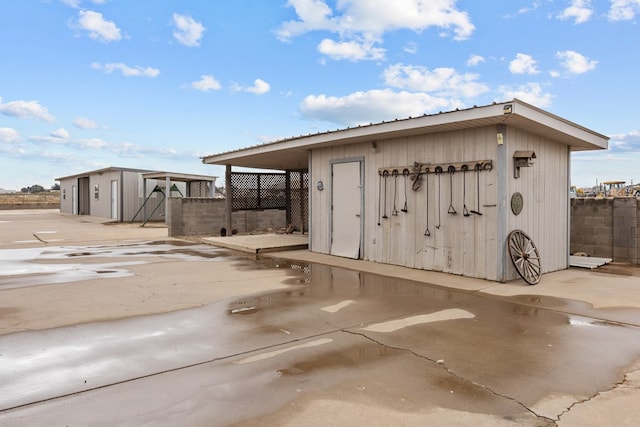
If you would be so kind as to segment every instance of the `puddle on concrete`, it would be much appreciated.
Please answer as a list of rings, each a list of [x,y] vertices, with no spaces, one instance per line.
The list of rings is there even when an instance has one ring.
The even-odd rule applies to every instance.
[[[325,266],[279,260],[254,260],[244,256],[235,257],[240,269],[286,269],[291,272],[292,288],[242,297],[199,308],[98,324],[82,325],[0,339],[11,350],[21,343],[26,353],[48,348],[44,355],[67,367],[59,376],[52,376],[51,384],[62,389],[57,393],[70,393],[88,387],[83,384],[68,391],[62,378],[80,365],[85,379],[125,383],[130,376],[146,374],[150,382],[155,371],[186,377],[191,368],[177,368],[217,359],[228,378],[221,386],[218,399],[236,410],[252,399],[264,399],[250,380],[241,381],[250,369],[252,379],[267,376],[269,393],[300,395],[296,390],[318,389],[330,394],[334,387],[354,383],[385,387],[390,384],[403,395],[443,407],[481,413],[489,399],[523,408],[516,402],[532,407],[551,393],[587,398],[621,380],[621,372],[640,356],[640,328],[616,324],[584,313],[604,313],[581,303],[545,297],[524,296],[510,299],[482,296],[401,279]],[[106,257],[120,257],[124,250],[144,260],[148,253],[167,250],[161,244],[152,246],[83,248],[37,255],[35,259],[64,259],[70,253],[105,251]],[[20,367],[32,375],[15,375],[15,382],[26,381],[33,391],[43,382],[41,373],[26,364]],[[90,383],[96,390],[83,396],[113,393],[112,388]],[[179,393],[171,382],[161,383],[159,394]],[[103,265],[92,274],[110,275],[118,269]],[[3,397],[12,405],[23,403],[17,394]],[[167,408],[158,406],[157,419],[166,415]],[[213,389],[207,383],[193,395]],[[231,388],[247,399],[230,397]],[[232,357],[238,362],[224,365],[224,357]],[[206,365],[206,372],[215,371],[214,363]],[[28,254],[12,254],[14,262]],[[386,325],[382,328],[366,328],[371,325]],[[380,405],[391,404],[381,398]]]
[[[144,258],[157,257],[183,261],[230,261],[246,262],[246,259],[237,256],[227,250],[188,242],[166,241],[121,245],[88,247],[48,247],[13,249],[0,249],[0,289],[5,289],[88,280],[100,278],[119,278],[135,275],[125,267],[148,263]],[[87,262],[89,258],[93,260],[114,259],[114,262]],[[83,261],[69,263],[70,259]]]

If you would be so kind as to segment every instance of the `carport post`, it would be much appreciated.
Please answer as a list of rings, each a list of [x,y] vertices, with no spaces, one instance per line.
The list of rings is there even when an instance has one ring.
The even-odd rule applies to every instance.
[[[225,174],[225,194],[226,216],[226,236],[232,236],[232,201],[233,193],[232,195],[231,174],[231,165],[227,163]]]
[[[169,226],[170,220],[170,213],[169,204],[171,196],[171,180],[169,176],[167,175],[165,179],[165,187],[166,185],[165,194],[165,224]]]

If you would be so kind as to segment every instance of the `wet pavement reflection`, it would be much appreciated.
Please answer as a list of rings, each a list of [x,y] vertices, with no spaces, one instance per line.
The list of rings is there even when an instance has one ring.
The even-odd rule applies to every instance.
[[[209,262],[236,260],[238,271],[283,269],[289,272],[287,289],[237,297],[188,310],[0,336],[0,384],[11,393],[0,393],[0,423],[8,426],[18,420],[34,425],[74,423],[187,425],[276,424],[292,419],[320,399],[336,400],[425,416],[435,408],[489,416],[523,425],[547,425],[576,401],[586,399],[620,381],[622,373],[640,358],[640,311],[635,309],[597,310],[584,303],[547,297],[495,297],[322,265],[267,258],[255,259],[207,246],[160,243],[114,247],[72,247],[6,251],[1,263],[0,289],[85,279],[89,276],[126,274],[128,264],[146,262],[145,257],[168,257],[172,259]]]

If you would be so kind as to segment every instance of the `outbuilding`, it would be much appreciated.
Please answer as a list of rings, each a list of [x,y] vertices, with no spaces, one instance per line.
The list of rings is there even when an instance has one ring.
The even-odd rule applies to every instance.
[[[169,197],[213,197],[217,177],[118,167],[105,168],[57,178],[60,183],[60,212],[77,215],[88,215],[122,221],[166,221],[167,206]]]
[[[498,281],[514,280],[522,271],[539,277],[543,273],[564,269],[569,267],[569,216],[570,156],[571,151],[607,149],[607,137],[519,100],[506,102],[286,139],[249,148],[203,157],[203,163],[226,165],[228,183],[234,166],[278,170],[309,170],[309,249],[314,252]],[[517,270],[510,256],[515,245],[515,251],[522,250]],[[531,268],[527,262],[538,256]]]

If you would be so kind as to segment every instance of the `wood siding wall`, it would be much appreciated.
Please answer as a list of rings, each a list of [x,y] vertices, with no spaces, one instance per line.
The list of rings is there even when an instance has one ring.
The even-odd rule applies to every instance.
[[[568,244],[569,222],[569,209],[570,203],[568,194],[569,184],[568,170],[569,150],[567,146],[550,141],[539,136],[510,127],[507,132],[507,142],[509,166],[507,172],[507,232],[516,229],[521,229],[530,236],[540,252],[543,273],[568,268],[569,249]],[[537,156],[532,167],[520,168],[520,179],[514,179],[513,168],[513,152],[520,150],[533,150]],[[523,208],[521,213],[517,216],[512,213],[510,206],[511,195],[519,191],[523,196]],[[517,274],[510,261],[507,265],[507,279],[517,278]]]
[[[568,196],[568,147],[546,140],[538,136],[510,128],[503,145],[498,146],[495,126],[387,140],[372,142],[312,150],[311,159],[311,216],[310,247],[313,252],[330,253],[331,190],[330,162],[341,159],[364,157],[364,244],[361,257],[366,260],[498,281],[518,278],[506,249],[506,235],[515,228],[521,228],[530,235],[541,252],[543,272],[567,268]],[[453,184],[453,205],[458,214],[448,214],[451,191],[449,174],[445,172],[439,176],[432,174],[424,175],[422,189],[413,192],[410,181],[407,177],[407,212],[399,212],[397,216],[391,215],[395,202],[398,211],[404,206],[404,176],[387,178],[387,219],[380,219],[379,201],[384,202],[384,180],[379,177],[378,168],[411,166],[415,161],[425,164],[468,162],[470,166],[478,160],[493,160],[493,170],[480,172],[480,215],[462,216],[465,202],[468,210],[477,209],[476,176],[474,171],[454,173],[451,177]],[[521,169],[521,179],[514,179],[512,157],[515,150],[535,150],[537,157],[534,167]],[[522,192],[525,203],[523,212],[517,216],[511,214],[510,199],[514,191]],[[427,194],[428,198],[428,227],[432,236],[424,236],[427,225]],[[315,188],[318,181],[324,182],[325,190]],[[385,212],[384,203],[380,203],[380,211]],[[466,197],[463,201],[463,186]]]

